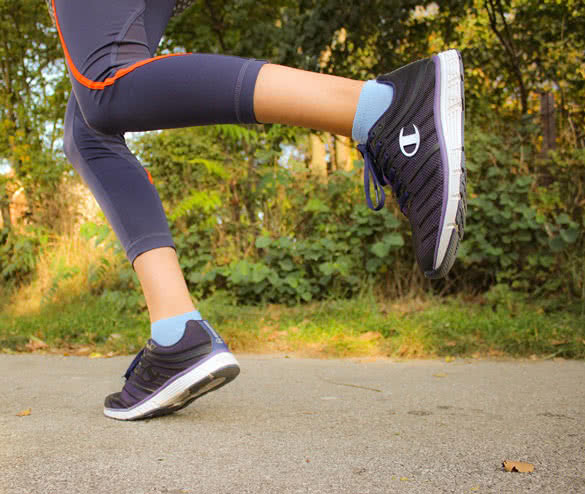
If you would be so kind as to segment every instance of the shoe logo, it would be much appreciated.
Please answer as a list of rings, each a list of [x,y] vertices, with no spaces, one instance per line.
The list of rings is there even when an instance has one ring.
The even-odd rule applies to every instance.
[[[410,157],[414,156],[417,152],[419,148],[420,144],[420,134],[419,130],[416,125],[412,124],[414,128],[414,134],[404,135],[405,128],[403,127],[400,132],[400,136],[399,140],[400,148],[402,152],[406,157]],[[414,149],[409,152],[406,149],[407,146],[411,146],[414,145]]]

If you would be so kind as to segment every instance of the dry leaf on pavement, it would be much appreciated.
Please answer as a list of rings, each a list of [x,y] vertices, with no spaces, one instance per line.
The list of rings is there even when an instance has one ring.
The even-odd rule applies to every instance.
[[[534,472],[534,465],[530,463],[514,461],[505,460],[502,465],[505,471],[509,472],[530,473]]]
[[[16,416],[22,417],[31,415],[32,409],[30,408],[23,410],[16,414]]]

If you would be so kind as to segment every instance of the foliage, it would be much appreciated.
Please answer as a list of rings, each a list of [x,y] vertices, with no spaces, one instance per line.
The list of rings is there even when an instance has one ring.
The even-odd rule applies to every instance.
[[[430,285],[414,269],[407,223],[393,205],[376,215],[363,207],[359,163],[353,172],[340,172],[329,162],[329,175],[324,182],[310,174],[306,131],[278,126],[223,126],[153,133],[139,137],[134,144],[143,162],[149,166],[166,209],[190,288],[199,296],[230,290],[238,301],[292,303],[335,297],[355,296],[372,284],[388,296],[429,287],[439,293],[458,291],[486,292],[493,286],[507,286],[522,292],[585,298],[585,83],[585,9],[578,0],[455,0],[425,4],[404,0],[377,0],[370,2],[263,0],[201,0],[169,25],[162,48],[167,51],[183,50],[249,56],[312,70],[364,79],[448,47],[461,49],[465,63],[467,136],[466,149],[469,173],[469,219],[459,259],[448,281]],[[10,190],[23,186],[28,204],[26,219],[32,229],[0,233],[0,272],[3,280],[21,283],[30,278],[44,237],[58,230],[55,219],[62,210],[59,190],[71,171],[57,150],[68,85],[57,37],[42,2],[36,0],[0,1],[0,59],[0,164],[9,163],[16,177],[0,179],[0,212],[7,217]],[[89,290],[115,301],[121,292],[136,294],[137,284],[130,266],[111,283],[108,256],[103,256],[90,267]],[[553,92],[557,105],[557,148],[547,155],[541,153],[540,94]],[[55,288],[67,277],[67,268],[55,265]],[[120,248],[109,236],[96,243],[109,251]],[[105,231],[86,226],[86,234],[99,240]],[[137,307],[141,302],[138,296],[130,305]]]
[[[572,287],[567,285],[567,278],[558,276],[565,262],[565,255],[570,255],[583,241],[583,224],[579,224],[568,215],[564,198],[553,191],[550,186],[540,187],[534,174],[528,173],[527,164],[519,161],[517,157],[504,151],[509,145],[500,137],[471,131],[468,135],[468,141],[474,151],[468,160],[469,173],[477,179],[470,186],[469,219],[461,254],[467,275],[476,287],[488,287],[494,283],[506,283],[518,290],[539,293],[571,292]]]
[[[233,153],[233,147],[241,144],[242,135],[228,128],[180,130],[142,137],[138,144],[140,156],[148,163],[158,189],[168,210],[181,263],[192,291],[200,297],[225,289],[233,291],[239,300],[249,302],[276,301],[291,303],[336,296],[352,296],[363,290],[365,282],[404,266],[411,265],[412,259],[408,249],[404,248],[407,229],[395,212],[387,209],[378,214],[371,214],[364,204],[359,168],[351,172],[337,171],[331,174],[326,182],[310,180],[311,173],[304,164],[293,159],[283,163],[281,153],[275,147],[294,141],[294,136],[275,126],[268,129],[245,129],[250,152],[243,154]],[[198,146],[212,132],[221,134],[222,139],[210,147]],[[176,173],[166,172],[176,166]]]
[[[69,169],[55,153],[65,109],[67,86],[64,82],[66,78],[60,47],[44,2],[33,0],[0,0],[0,89],[0,164],[8,163],[26,194],[30,215],[37,224],[51,223],[51,215],[45,215],[43,205],[53,196],[62,177]],[[0,202],[5,198],[0,189]]]
[[[28,281],[34,272],[38,257],[40,248],[48,242],[48,234],[42,229],[37,229],[33,227],[28,227],[24,233],[19,234],[7,229],[0,230],[0,279],[5,283],[10,282],[18,284]]]

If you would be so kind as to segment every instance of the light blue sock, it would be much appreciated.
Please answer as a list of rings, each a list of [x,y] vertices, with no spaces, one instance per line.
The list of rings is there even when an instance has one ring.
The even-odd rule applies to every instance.
[[[180,341],[184,334],[186,322],[189,320],[201,320],[202,318],[199,312],[195,310],[187,313],[154,322],[151,326],[151,334],[152,338],[158,345],[165,346],[170,346],[175,344]]]
[[[369,130],[387,109],[392,101],[394,93],[394,88],[390,85],[379,83],[374,80],[370,80],[365,83],[360,94],[357,110],[354,119],[352,131],[352,136],[354,140],[361,144],[365,144],[367,140]]]

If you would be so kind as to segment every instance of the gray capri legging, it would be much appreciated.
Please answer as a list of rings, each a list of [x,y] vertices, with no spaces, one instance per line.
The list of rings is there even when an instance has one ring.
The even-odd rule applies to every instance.
[[[175,8],[175,0],[49,0],[64,51],[73,87],[65,119],[64,146],[66,155],[91,190],[124,248],[131,263],[140,254],[156,248],[174,246],[159,196],[148,174],[125,144],[124,132],[139,131],[223,123],[256,123],[253,106],[254,89],[259,71],[265,61],[210,54],[176,54],[152,58]]]

